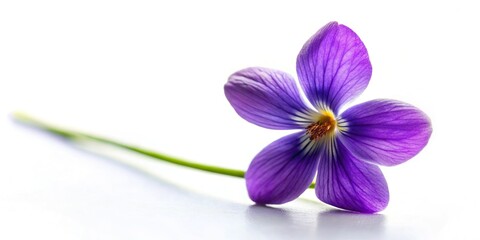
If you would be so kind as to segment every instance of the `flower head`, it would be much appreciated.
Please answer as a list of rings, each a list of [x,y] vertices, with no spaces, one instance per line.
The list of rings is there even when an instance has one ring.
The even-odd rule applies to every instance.
[[[243,69],[230,76],[225,86],[225,95],[237,113],[251,123],[270,129],[299,129],[300,131],[278,139],[266,147],[255,156],[245,175],[249,196],[255,202],[262,204],[281,204],[295,199],[305,191],[317,174],[315,190],[317,197],[324,202],[340,208],[367,213],[381,211],[387,206],[389,199],[388,186],[378,165],[389,166],[400,164],[415,156],[427,143],[432,131],[429,118],[421,111],[413,106],[399,101],[383,99],[369,101],[339,112],[342,106],[362,93],[367,86],[371,77],[372,69],[367,50],[358,36],[348,27],[332,22],[322,28],[308,40],[299,53],[297,60],[297,72],[301,87],[314,109],[307,106],[301,96],[293,77],[282,71],[258,67]]]

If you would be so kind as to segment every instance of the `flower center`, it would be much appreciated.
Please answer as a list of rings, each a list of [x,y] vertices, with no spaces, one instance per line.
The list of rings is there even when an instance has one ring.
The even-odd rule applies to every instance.
[[[334,131],[332,130],[335,130],[336,122],[336,121],[332,113],[328,112],[322,112],[322,113],[316,122],[313,123],[306,127],[306,134],[309,135],[310,140],[317,140],[326,135]]]

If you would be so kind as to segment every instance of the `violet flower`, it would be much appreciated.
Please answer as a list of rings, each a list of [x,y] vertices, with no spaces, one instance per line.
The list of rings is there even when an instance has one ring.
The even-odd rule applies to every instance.
[[[275,141],[266,147],[255,156],[245,175],[249,196],[255,202],[261,204],[282,204],[293,200],[301,195],[310,185],[317,173],[315,191],[317,196],[321,201],[337,207],[354,211],[369,213],[383,210],[388,205],[389,195],[387,183],[378,165],[391,166],[403,163],[417,154],[427,143],[432,131],[429,118],[421,111],[413,106],[399,101],[383,99],[369,101],[352,107],[342,112],[341,107],[364,91],[371,77],[372,69],[367,50],[358,35],[346,26],[331,22],[322,28],[305,43],[297,58],[297,72],[301,87],[314,109],[311,108],[303,101],[293,77],[283,71],[257,67],[241,70],[230,76],[225,86],[225,95],[237,113],[246,120],[259,126],[272,129],[300,129],[300,131],[286,136]]]

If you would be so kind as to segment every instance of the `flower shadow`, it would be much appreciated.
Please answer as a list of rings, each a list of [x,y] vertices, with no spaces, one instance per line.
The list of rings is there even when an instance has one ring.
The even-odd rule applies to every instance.
[[[295,239],[299,236],[303,235],[305,229],[298,226],[292,215],[292,211],[280,208],[276,208],[263,205],[250,205],[246,210],[246,215],[247,231],[252,232],[256,232],[258,237],[262,239],[267,236],[278,239]]]
[[[330,239],[385,239],[386,235],[385,222],[385,216],[381,214],[365,214],[336,210],[329,210],[331,211],[326,211],[319,214],[317,220],[317,235],[326,237]]]
[[[364,214],[335,210],[305,210],[271,207],[260,205],[252,205],[247,209],[246,214],[249,230],[257,232],[263,237],[271,237],[275,236],[276,239],[375,239],[385,239],[385,216],[378,214]]]
[[[116,157],[80,144],[72,146],[79,151],[108,161],[109,163],[149,178],[153,181],[159,194],[155,194],[158,198],[153,199],[157,204],[148,206],[149,212],[152,208],[159,214],[149,214],[150,218],[160,221],[164,221],[164,215],[168,215],[173,219],[180,220],[188,225],[196,226],[184,235],[189,236],[200,233],[208,229],[210,233],[215,231],[215,237],[220,238],[228,237],[231,232],[236,232],[239,237],[234,239],[252,238],[257,239],[382,239],[383,229],[384,215],[359,214],[329,209],[318,202],[294,202],[293,205],[301,205],[297,207],[290,206],[274,207],[260,205],[252,205],[248,206],[216,198],[212,196],[201,194],[171,182],[135,165],[129,164]],[[148,231],[156,231],[154,226],[146,225]],[[228,225],[224,222],[228,216]]]

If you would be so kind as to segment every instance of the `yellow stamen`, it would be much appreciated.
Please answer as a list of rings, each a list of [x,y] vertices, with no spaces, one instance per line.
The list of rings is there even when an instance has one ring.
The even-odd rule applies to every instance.
[[[323,111],[317,121],[311,124],[307,127],[306,126],[306,131],[307,135],[309,135],[310,140],[317,140],[333,131],[335,129],[336,123],[335,119],[332,113],[330,112]]]

